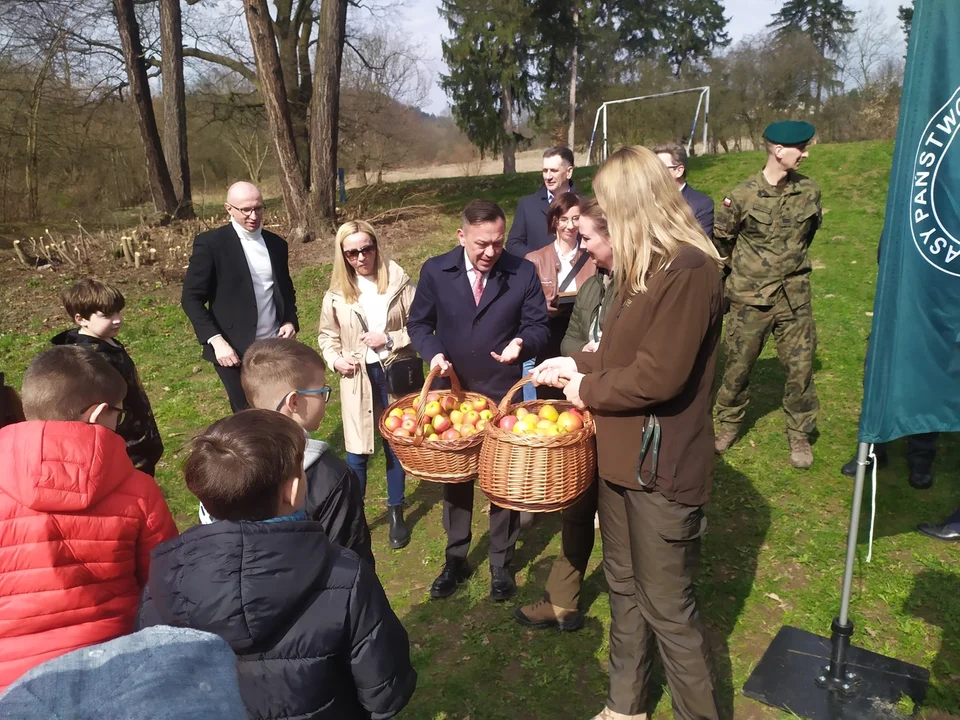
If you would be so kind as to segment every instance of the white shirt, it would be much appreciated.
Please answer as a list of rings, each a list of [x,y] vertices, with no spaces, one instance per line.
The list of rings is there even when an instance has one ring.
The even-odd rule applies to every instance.
[[[479,273],[482,278],[482,286],[485,290],[489,273],[484,273],[478,270],[474,267],[465,250],[464,252],[465,265],[469,282],[471,294],[473,294],[473,290],[476,280],[476,274]]]
[[[554,248],[560,263],[560,269],[558,274],[557,287],[557,291],[560,292],[560,286],[572,269],[579,250],[579,243],[570,254],[564,255],[561,244],[555,239]],[[577,288],[576,278],[573,278],[562,292],[575,292]]]
[[[258,317],[257,327],[255,336],[257,340],[276,337],[280,327],[273,293],[274,275],[268,251],[262,236],[262,227],[252,232],[232,220],[231,224],[239,236],[250,273],[255,295]]]
[[[357,274],[357,281],[359,293],[358,302],[364,314],[369,332],[376,333],[385,333],[389,306],[389,296],[378,292],[377,283]],[[382,354],[368,347],[366,351],[365,363],[377,363]]]

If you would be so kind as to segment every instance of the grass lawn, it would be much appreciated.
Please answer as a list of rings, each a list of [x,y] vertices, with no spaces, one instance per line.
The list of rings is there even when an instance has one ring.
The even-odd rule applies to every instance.
[[[881,232],[892,149],[890,142],[815,146],[804,169],[823,189],[824,224],[813,246],[815,307],[819,338],[816,379],[821,405],[815,467],[805,472],[790,468],[780,400],[784,377],[771,342],[752,375],[752,398],[743,439],[719,462],[704,551],[698,598],[712,631],[724,700],[736,718],[777,718],[781,714],[743,697],[739,689],[783,623],[826,635],[837,612],[852,483],[838,473],[855,449],[865,342],[870,326],[876,271],[876,243]],[[559,518],[550,515],[521,535],[516,562],[519,591],[515,602],[497,605],[488,600],[487,521],[479,491],[470,561],[480,569],[462,590],[446,601],[430,602],[427,591],[443,560],[445,541],[441,523],[440,486],[408,480],[407,495],[414,540],[404,551],[388,551],[382,455],[377,457],[371,473],[367,508],[381,580],[410,637],[419,678],[417,693],[402,717],[435,720],[541,718],[588,719],[601,709],[606,693],[609,611],[597,542],[584,590],[587,624],[579,633],[526,631],[513,621],[513,607],[537,599],[559,545]],[[957,475],[958,445],[950,436],[941,438],[933,489],[920,493],[907,486],[902,442],[895,443],[890,464],[879,476],[873,562],[866,564],[865,527],[855,574],[852,620],[856,623],[855,644],[930,668],[932,679],[924,714],[929,717],[960,716],[960,548],[934,543],[913,531],[918,521],[939,520],[960,503]],[[194,523],[196,505],[179,475],[184,444],[195,431],[230,411],[212,367],[202,360],[187,320],[167,289],[148,295],[129,295],[123,339],[136,361],[155,409],[167,449],[157,476],[182,529]],[[511,213],[518,198],[538,186],[537,174],[396,183],[364,192],[361,200],[370,213],[400,204],[439,203],[443,212],[412,240],[386,227],[384,244],[415,279],[423,259],[451,248],[459,210],[474,195],[497,200]],[[312,343],[329,271],[329,246],[316,243],[296,276],[303,340]],[[746,154],[693,159],[690,170],[691,184],[721,201],[724,191],[761,167],[762,155]],[[17,383],[32,354],[47,345],[52,327],[27,319],[20,327],[0,328],[0,365]],[[319,435],[343,451],[337,391]],[[670,717],[670,694],[664,682],[655,716]],[[578,190],[589,193],[590,170],[576,172]],[[73,278],[57,277],[54,284],[68,284]],[[865,500],[864,525],[868,524],[869,500]]]

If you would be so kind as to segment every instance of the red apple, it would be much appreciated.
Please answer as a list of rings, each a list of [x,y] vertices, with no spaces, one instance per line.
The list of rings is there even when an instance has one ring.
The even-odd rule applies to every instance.
[[[410,418],[402,420],[401,428],[407,431],[412,435],[416,431],[417,425],[415,418]]]
[[[486,409],[488,404],[486,398],[477,398],[472,401],[472,408],[478,412]]]
[[[463,423],[475,426],[480,419],[479,412],[472,410],[464,414]]]
[[[453,426],[448,416],[440,415],[433,419],[432,424],[436,433],[441,434]]]
[[[457,408],[459,404],[458,400],[454,396],[450,394],[446,394],[441,398],[440,402],[441,406],[444,411],[449,412]]]
[[[450,441],[460,439],[460,435],[455,429],[451,428],[444,432],[441,436],[442,440]]]
[[[394,436],[399,437],[412,437],[411,432],[401,427],[394,431]]]
[[[410,420],[416,423],[416,414],[414,413],[406,413],[402,416],[401,420],[404,421]]]
[[[432,392],[427,395],[427,402],[438,402],[440,399],[440,393],[436,392]]]
[[[384,427],[391,432],[393,432],[399,428],[400,428],[402,424],[402,420],[398,417],[394,415],[390,415],[389,417],[384,420]]]
[[[583,428],[583,422],[582,418],[567,411],[561,413],[556,424],[563,432],[573,432]]]
[[[513,415],[508,415],[503,417],[499,423],[499,427],[507,431],[512,431],[514,427],[518,421],[517,417]]]

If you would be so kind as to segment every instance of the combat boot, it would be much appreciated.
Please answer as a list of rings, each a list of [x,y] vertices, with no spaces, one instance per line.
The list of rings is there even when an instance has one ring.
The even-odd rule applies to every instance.
[[[720,429],[715,438],[715,453],[721,455],[733,445],[737,439],[739,432],[739,426],[721,425]]]
[[[800,469],[809,469],[812,465],[814,460],[811,446],[807,437],[798,436],[796,437],[789,437],[789,442],[791,451],[790,456],[790,464],[794,467]]]

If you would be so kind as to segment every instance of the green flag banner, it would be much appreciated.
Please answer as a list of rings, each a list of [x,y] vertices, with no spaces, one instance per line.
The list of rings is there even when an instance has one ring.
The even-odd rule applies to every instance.
[[[954,142],[960,134],[960,0],[916,0],[909,44],[897,135],[886,207],[872,329],[867,360],[859,438],[861,442],[883,442],[908,435],[936,431],[960,431],[960,142]]]

